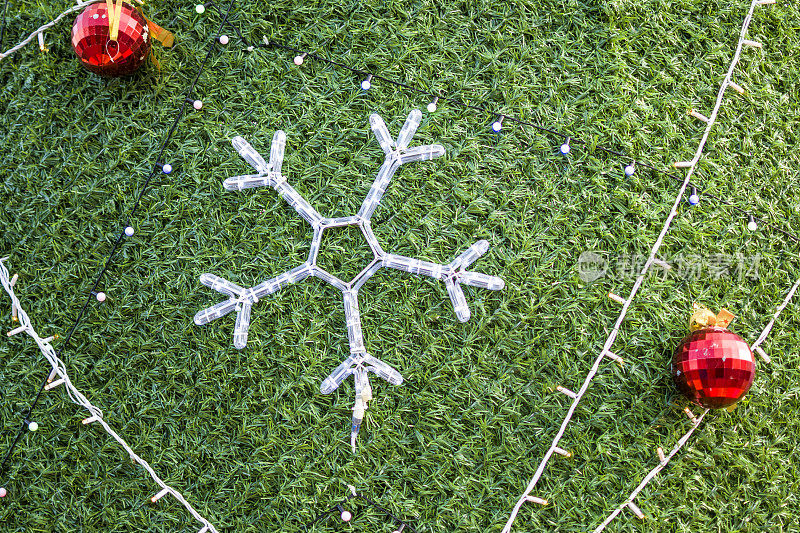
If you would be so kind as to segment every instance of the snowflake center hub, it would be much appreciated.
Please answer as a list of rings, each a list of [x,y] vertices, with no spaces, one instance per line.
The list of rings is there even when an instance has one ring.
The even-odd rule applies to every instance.
[[[316,260],[316,265],[346,283],[353,283],[358,275],[372,264],[378,256],[378,252],[375,248],[377,241],[371,244],[364,231],[365,222],[355,217],[346,217],[354,220],[341,221],[337,224],[322,224],[320,239],[320,248]],[[331,219],[332,223],[337,219]]]

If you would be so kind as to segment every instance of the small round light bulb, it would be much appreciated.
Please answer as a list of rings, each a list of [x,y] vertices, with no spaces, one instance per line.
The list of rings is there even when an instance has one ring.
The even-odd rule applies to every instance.
[[[203,14],[205,11],[205,6],[201,4],[198,4],[195,9],[198,14]]]
[[[0,487],[0,498],[5,498],[7,495],[7,491],[4,487]]]
[[[700,198],[698,194],[694,193],[689,196],[688,202],[689,200],[690,205],[695,206],[699,204],[700,200]]]
[[[229,42],[229,38],[228,36],[223,34],[223,35],[220,36],[219,39],[220,44],[225,45],[227,45]]]
[[[371,88],[371,83],[370,81],[365,79],[361,82],[361,86],[362,90],[367,91]]]
[[[133,236],[135,232],[134,228],[131,226],[127,226],[124,231],[125,235],[129,237]]]
[[[350,511],[344,510],[341,514],[341,518],[344,522],[348,522],[351,521],[352,517],[352,513]]]
[[[747,225],[747,228],[751,231],[755,231],[758,229],[758,225],[755,220],[751,217]]]
[[[102,302],[106,301],[107,296],[106,295],[104,292],[97,292],[96,297],[97,301],[102,303]]]
[[[304,61],[304,59],[302,55],[298,55],[294,57],[294,64],[298,66],[302,65]]]
[[[39,426],[37,422],[33,421],[28,423],[28,427],[29,431],[34,432],[38,430],[39,428]]]
[[[497,133],[501,131],[502,129],[502,123],[498,121],[495,121],[491,126],[493,131]]]
[[[624,168],[624,172],[627,177],[631,177],[635,172],[635,166],[631,164],[629,164]]]
[[[171,165],[168,163],[167,163],[162,166],[162,172],[165,174],[169,174],[171,173],[173,169]]]
[[[559,149],[561,154],[564,155],[568,155],[570,152],[571,148],[569,144],[565,143],[561,145]]]
[[[429,113],[433,113],[436,112],[437,108],[437,104],[433,102],[432,102],[427,105],[427,110]]]
[[[203,102],[200,100],[194,100],[193,105],[194,109],[197,110],[201,110],[203,106]]]

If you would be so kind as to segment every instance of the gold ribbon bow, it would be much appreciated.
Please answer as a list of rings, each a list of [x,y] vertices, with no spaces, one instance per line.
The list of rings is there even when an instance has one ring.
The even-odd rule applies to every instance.
[[[694,311],[689,320],[689,327],[691,331],[695,331],[701,329],[709,327],[714,327],[726,328],[736,316],[723,307],[718,314],[714,314],[711,310],[704,306],[694,303],[693,308]]]

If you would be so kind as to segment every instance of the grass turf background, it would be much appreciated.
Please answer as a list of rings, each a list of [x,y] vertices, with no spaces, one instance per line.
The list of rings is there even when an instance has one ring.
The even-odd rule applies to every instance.
[[[196,279],[207,270],[249,287],[304,261],[311,230],[272,190],[225,193],[221,180],[249,170],[229,144],[237,133],[265,153],[275,128],[288,132],[285,170],[291,182],[325,216],[355,213],[381,162],[381,153],[368,128],[367,114],[378,111],[395,134],[409,111],[428,100],[379,81],[364,95],[356,75],[312,61],[295,68],[290,54],[266,48],[247,53],[235,38],[212,55],[195,91],[205,108],[186,114],[166,152],[175,172],[155,178],[132,222],[137,234],[125,242],[102,284],[110,299],[91,307],[63,354],[74,381],[134,449],[222,531],[292,531],[344,497],[349,483],[402,517],[418,517],[418,531],[499,531],[569,407],[567,398],[551,391],[558,384],[577,390],[619,310],[604,294],[628,294],[633,279],[616,273],[587,284],[577,276],[579,254],[599,250],[611,259],[648,253],[677,192],[673,179],[642,169],[626,180],[621,161],[576,146],[568,161],[556,154],[561,140],[509,124],[499,136],[488,130],[493,117],[447,105],[425,116],[414,143],[438,142],[448,149],[444,159],[401,167],[372,221],[385,250],[445,263],[480,237],[493,245],[473,268],[505,278],[502,293],[466,289],[473,319],[458,324],[441,283],[383,269],[361,290],[362,321],[368,350],[400,370],[407,380],[399,389],[373,379],[375,392],[355,457],[347,441],[351,380],[329,397],[318,394],[319,383],[348,351],[339,293],[317,280],[305,281],[255,305],[247,350],[234,350],[230,316],[201,328],[191,323],[194,312],[219,300]],[[749,3],[716,1],[570,2],[523,2],[287,2],[236,4],[233,11],[243,34],[258,43],[263,36],[396,79],[553,127],[663,168],[693,153],[704,127],[685,111],[710,112]],[[0,64],[1,251],[21,278],[17,291],[38,332],[66,334],[130,209],[221,18],[212,10],[198,16],[190,6],[165,1],[146,10],[178,36],[173,50],[157,49],[163,70],[148,66],[133,78],[106,81],[81,70],[68,45],[69,22],[46,33],[51,52],[42,56],[33,44]],[[710,200],[693,209],[684,203],[661,251],[662,258],[712,261],[720,254],[758,259],[757,279],[735,275],[650,276],[614,345],[626,365],[604,364],[561,442],[576,458],[554,458],[536,492],[553,503],[522,508],[516,530],[584,531],[600,522],[656,463],[655,446],[670,448],[689,427],[667,373],[671,351],[683,335],[691,301],[730,308],[739,316],[732,329],[752,343],[797,276],[797,244],[766,228],[751,234],[740,216]],[[799,432],[796,340],[800,314],[790,305],[765,345],[774,364],[761,365],[751,392],[734,413],[712,413],[685,450],[637,500],[649,519],[641,523],[626,513],[610,531],[793,531],[800,510],[795,435]],[[11,494],[0,503],[0,522],[6,531],[133,530],[194,531],[197,525],[175,500],[148,503],[155,486],[100,429],[80,425],[83,414],[58,390],[46,394],[35,416],[42,429],[24,436],[2,481]],[[749,36],[765,43],[764,51],[746,50],[734,80],[749,90],[744,97],[728,93],[695,181],[758,215],[797,234],[797,86],[800,13],[792,2],[757,8]],[[16,337],[0,342],[0,450],[5,451],[46,368],[30,340]],[[67,5],[10,1],[4,49],[57,14]],[[315,531],[392,531],[394,526],[375,513],[358,508],[350,526],[332,517]],[[359,254],[357,240],[341,234],[327,244],[321,259],[346,271]]]

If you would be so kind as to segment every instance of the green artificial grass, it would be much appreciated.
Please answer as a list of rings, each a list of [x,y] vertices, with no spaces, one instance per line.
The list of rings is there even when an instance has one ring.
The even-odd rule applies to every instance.
[[[318,280],[307,280],[255,304],[248,346],[240,352],[232,347],[232,316],[198,328],[191,317],[221,297],[197,281],[207,271],[249,287],[300,264],[306,257],[312,229],[272,189],[224,192],[223,179],[251,171],[229,144],[239,134],[265,154],[278,127],[289,136],[284,169],[291,183],[325,216],[355,214],[383,159],[366,120],[372,111],[381,114],[395,135],[413,107],[424,109],[430,99],[377,80],[366,94],[356,74],[309,59],[298,69],[291,53],[266,47],[248,53],[228,27],[231,43],[213,52],[194,92],[205,107],[186,112],[164,154],[174,173],[155,176],[131,222],[137,233],[122,245],[100,286],[109,296],[102,306],[93,302],[62,354],[74,382],[143,458],[221,531],[295,531],[346,496],[348,484],[414,524],[419,532],[500,530],[567,412],[570,398],[552,391],[559,384],[577,391],[620,310],[605,294],[627,295],[633,283],[623,266],[651,249],[678,191],[675,179],[641,168],[628,180],[621,169],[633,159],[663,168],[692,156],[705,126],[685,112],[710,113],[750,2],[709,0],[398,2],[279,1],[233,5],[235,22],[253,43],[266,38],[416,86],[553,128],[589,142],[565,159],[556,150],[564,139],[506,122],[499,136],[489,130],[494,116],[440,102],[437,113],[426,114],[413,144],[444,144],[446,157],[400,168],[373,218],[374,231],[386,251],[446,263],[479,238],[492,244],[473,269],[505,278],[503,292],[465,289],[473,319],[458,323],[442,283],[382,268],[361,291],[362,322],[367,350],[400,370],[407,381],[398,388],[377,379],[356,456],[348,449],[352,379],[330,396],[319,395],[319,383],[349,353],[340,293]],[[221,20],[219,13],[168,0],[145,7],[149,16],[177,34],[174,49],[155,48],[163,68],[149,66],[129,79],[105,80],[84,71],[72,54],[67,21],[46,33],[51,52],[41,55],[35,43],[0,63],[0,253],[21,276],[16,291],[40,335],[67,334],[132,207]],[[748,232],[741,214],[706,198],[694,209],[684,202],[659,256],[687,267],[650,275],[623,324],[615,349],[627,363],[603,365],[561,442],[575,458],[554,457],[535,492],[552,504],[522,507],[515,531],[586,531],[601,522],[657,463],[656,446],[669,450],[689,426],[667,372],[671,352],[683,336],[693,300],[736,313],[733,330],[752,343],[798,276],[798,243],[771,229]],[[760,366],[751,392],[734,412],[711,413],[687,446],[636,501],[649,518],[641,523],[626,511],[608,531],[796,531],[799,513],[798,310],[796,300],[782,315],[764,346],[774,362]],[[0,528],[4,531],[197,531],[197,522],[171,497],[150,505],[156,486],[100,428],[79,423],[85,415],[58,389],[44,395],[34,416],[41,430],[24,436],[0,482],[10,493],[0,504]],[[748,93],[728,92],[694,181],[770,223],[799,235],[798,154],[800,12],[796,3],[780,0],[777,6],[757,8],[749,34],[764,50],[746,50],[734,78]],[[0,454],[5,452],[47,369],[33,341],[18,335],[0,340]],[[3,50],[58,14],[69,4],[10,0]],[[326,242],[320,260],[346,277],[364,263],[363,243],[344,230]],[[376,512],[357,507],[349,526],[332,516],[313,531],[393,531],[395,527]],[[615,272],[587,284],[578,277],[578,257],[589,250],[604,253]],[[718,265],[720,257],[741,257],[749,272],[686,274],[697,261]],[[630,154],[624,161],[589,149],[597,143]],[[11,329],[8,299],[1,297],[5,328]]]

